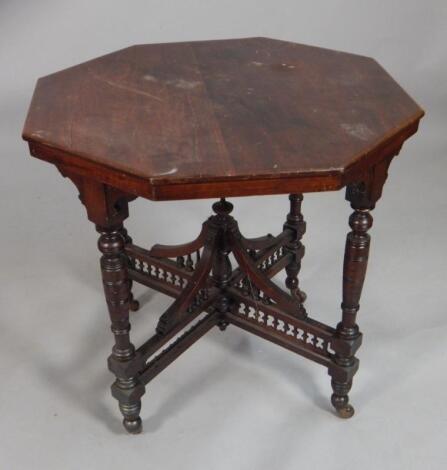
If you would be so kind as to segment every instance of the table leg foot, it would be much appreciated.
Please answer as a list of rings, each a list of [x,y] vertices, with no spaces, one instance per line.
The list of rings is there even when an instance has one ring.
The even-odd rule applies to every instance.
[[[343,419],[348,419],[352,417],[354,415],[355,411],[352,405],[347,405],[346,407],[336,410],[338,417],[342,418]]]
[[[133,434],[140,434],[142,431],[142,423],[141,418],[139,418],[135,420],[123,419],[123,424],[128,433]]]
[[[340,382],[332,380],[331,384],[333,389],[333,393],[331,397],[331,402],[335,409],[338,416],[343,419],[347,419],[353,416],[355,411],[353,407],[349,402],[348,393],[352,385],[352,381],[348,382]]]
[[[127,432],[131,434],[138,434],[142,432],[142,421],[139,415],[141,408],[141,403],[140,401],[137,403],[127,404],[120,403],[119,407],[124,417],[123,421],[123,425]]]

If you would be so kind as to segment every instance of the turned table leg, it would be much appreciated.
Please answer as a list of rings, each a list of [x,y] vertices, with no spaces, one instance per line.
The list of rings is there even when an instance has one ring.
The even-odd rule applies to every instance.
[[[349,224],[352,230],[348,234],[346,240],[343,271],[343,283],[342,320],[337,326],[335,339],[332,346],[335,351],[334,361],[344,373],[329,369],[329,373],[332,377],[331,383],[333,391],[331,401],[339,416],[343,418],[350,418],[354,413],[354,409],[349,403],[348,394],[352,386],[352,380],[358,368],[358,361],[354,355],[360,346],[362,337],[356,322],[356,318],[359,307],[359,303],[367,269],[370,241],[368,230],[372,227],[373,219],[370,212],[382,195],[382,190],[388,174],[388,168],[392,158],[386,158],[370,169],[365,175],[365,180],[349,184],[346,189],[346,197],[354,210],[349,219]]]
[[[368,209],[355,209],[349,219],[349,224],[352,230],[347,236],[345,250],[343,273],[343,285],[342,320],[337,326],[337,333],[340,339],[349,342],[356,340],[360,335],[356,319],[359,308],[359,303],[366,272],[370,242],[370,237],[367,232],[372,225],[372,217]],[[349,403],[348,394],[352,385],[352,380],[340,381],[333,378],[332,383],[333,392],[331,401],[340,417],[349,419],[354,413],[354,409]],[[351,350],[344,354],[336,353],[335,362],[340,366],[349,368],[353,366],[355,359]]]
[[[123,228],[122,224],[112,227],[96,227],[101,234],[98,243],[99,249],[102,253],[101,266],[104,290],[111,320],[111,328],[115,338],[115,343],[109,361],[109,368],[116,376],[116,380],[112,387],[112,394],[119,402],[120,410],[124,417],[123,424],[127,431],[131,433],[139,433],[142,429],[141,419],[139,415],[141,407],[141,397],[144,393],[144,388],[136,376],[141,365],[139,359],[136,355],[134,346],[130,341],[129,333],[130,329],[129,317],[130,285],[127,268],[128,260],[124,252],[125,242],[122,233]]]
[[[290,290],[291,295],[295,297],[302,303],[306,300],[306,294],[300,290],[298,277],[301,269],[301,261],[305,252],[305,248],[301,241],[306,229],[306,223],[301,212],[301,206],[303,199],[303,194],[289,194],[290,206],[290,212],[288,213],[286,222],[284,225],[284,229],[290,229],[294,231],[294,238],[284,247],[293,254],[292,260],[285,268],[287,276],[285,281],[286,287]],[[304,307],[302,307],[303,311],[302,313],[306,313]]]

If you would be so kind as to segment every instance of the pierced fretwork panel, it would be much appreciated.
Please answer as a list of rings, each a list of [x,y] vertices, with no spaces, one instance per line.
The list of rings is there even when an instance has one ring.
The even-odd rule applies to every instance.
[[[317,333],[310,323],[308,327],[303,325],[297,325],[283,318],[279,318],[270,308],[267,312],[261,304],[252,304],[248,302],[239,302],[238,308],[234,310],[235,314],[248,320],[256,324],[263,326],[268,330],[272,330],[288,339],[292,339],[298,343],[303,347],[319,352],[328,356],[332,356],[334,352],[331,347],[331,335],[328,333]]]
[[[153,262],[141,259],[135,256],[130,257],[134,270],[149,277],[183,289],[188,284],[188,280],[185,276],[181,275],[177,268],[174,273],[165,263],[162,266],[155,261]]]

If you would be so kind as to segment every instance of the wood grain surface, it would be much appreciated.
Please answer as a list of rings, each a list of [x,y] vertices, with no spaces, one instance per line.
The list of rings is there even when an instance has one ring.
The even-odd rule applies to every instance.
[[[405,139],[414,133],[424,112],[389,75],[380,65],[371,58],[266,38],[240,39],[133,46],[39,79],[24,128],[23,137],[30,142],[31,154],[86,177],[90,177],[136,195],[156,199],[169,199],[317,191],[337,189],[354,180],[365,168],[398,151]]]

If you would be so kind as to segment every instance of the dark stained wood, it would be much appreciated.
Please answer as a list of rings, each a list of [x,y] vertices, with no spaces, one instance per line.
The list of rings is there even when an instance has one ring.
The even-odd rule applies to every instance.
[[[177,245],[173,246],[156,244],[152,247],[150,253],[151,256],[165,258],[183,256],[187,255],[196,251],[200,249],[204,246],[205,231],[203,228],[198,237],[192,242],[181,245]]]
[[[301,307],[301,301],[287,294],[278,287],[263,273],[257,268],[255,261],[251,259],[236,236],[230,234],[231,245],[233,253],[238,263],[242,270],[247,276],[249,280],[251,289],[255,287],[263,292],[280,307],[291,316],[295,315],[302,318],[305,314]]]
[[[116,376],[116,380],[112,387],[113,396],[118,399],[120,409],[124,417],[123,423],[128,432],[133,433],[141,432],[142,427],[139,415],[141,407],[141,397],[144,393],[144,387],[139,381],[136,370],[131,367],[137,363],[134,345],[130,341],[129,333],[130,329],[129,316],[129,310],[131,299],[130,284],[127,272],[128,266],[127,259],[124,254],[124,239],[122,233],[122,225],[97,228],[101,235],[97,244],[102,253],[101,266],[105,295],[110,315],[115,342],[109,362],[109,367]],[[130,366],[129,370],[125,366]]]
[[[250,321],[245,318],[232,313],[231,312],[228,316],[230,323],[260,337],[276,344],[284,348],[322,365],[328,367],[332,364],[330,357],[307,348],[298,342],[293,340],[293,338],[287,337],[281,333],[275,328],[271,331],[266,331],[266,328],[261,325],[257,322]]]
[[[355,209],[349,220],[352,230],[348,235],[346,241],[343,274],[343,294],[342,309],[343,313],[342,320],[337,327],[337,335],[344,341],[354,341],[361,337],[356,321],[360,298],[366,273],[369,252],[370,238],[367,232],[372,225],[372,217],[367,209]],[[344,382],[339,381],[333,378],[331,383],[334,391],[331,400],[338,413],[344,418],[351,417],[355,409],[349,404],[348,393],[352,385],[352,379]],[[351,367],[355,361],[353,352],[346,354],[336,354],[334,359],[337,364],[344,367]],[[356,199],[352,202],[355,206]]]
[[[143,383],[147,383],[157,376],[164,369],[184,352],[212,328],[216,325],[216,313],[211,313],[206,316],[181,335],[160,354],[152,359],[141,372],[140,378]]]
[[[303,198],[303,194],[292,194],[289,196],[290,204],[290,211],[287,217],[286,223],[284,225],[284,229],[288,229],[292,231],[294,235],[293,239],[289,243],[286,247],[289,252],[293,255],[291,262],[286,267],[286,285],[291,292],[300,302],[302,304],[306,298],[306,294],[300,290],[299,285],[298,277],[301,267],[301,261],[304,255],[305,249],[301,241],[306,229],[306,225],[301,212],[301,206]],[[304,306],[302,306],[303,315],[305,313]]]
[[[184,289],[182,293],[160,318],[157,327],[157,333],[164,334],[167,332],[179,322],[181,318],[185,314],[187,309],[191,304],[193,300],[204,286],[212,267],[214,254],[214,242],[205,245],[202,256],[196,267],[194,274],[189,280],[187,285]]]
[[[229,255],[232,249],[227,233],[234,230],[237,231],[237,225],[234,219],[230,215],[234,206],[223,198],[213,204],[212,208],[216,215],[209,219],[205,225],[207,229],[210,229],[217,243],[216,250],[215,249],[212,271],[212,282],[220,290],[220,295],[218,300],[214,306],[219,315],[218,325],[221,331],[224,331],[228,325],[227,314],[230,310],[231,300],[227,293],[227,289],[232,279],[232,264]]]
[[[134,298],[132,291],[132,281],[133,280],[129,279],[129,289],[130,293],[129,302],[129,309],[134,312],[138,310],[140,306],[138,301]],[[132,239],[128,233],[127,229],[123,226],[120,230],[120,232],[122,236],[124,241],[125,247],[132,244]],[[130,270],[135,267],[134,266],[133,262],[129,257],[128,259],[128,270]]]
[[[337,336],[344,345],[349,347],[336,351],[334,362],[348,371],[358,367],[358,362],[354,355],[361,343],[362,336],[356,321],[357,314],[368,262],[370,239],[368,232],[372,225],[373,221],[370,211],[374,208],[377,201],[381,196],[383,187],[387,177],[391,158],[387,158],[372,168],[365,174],[365,179],[352,184],[347,187],[346,198],[351,204],[354,211],[349,219],[349,224],[352,230],[348,234],[346,240],[343,273],[342,321],[337,325]],[[336,371],[330,371],[332,378],[331,384],[333,389],[331,400],[340,417],[349,419],[354,413],[354,409],[349,402],[348,394],[352,386],[352,374],[347,374],[346,380],[341,380],[335,376]]]
[[[202,312],[202,310],[207,311],[212,314],[215,310],[210,305],[214,303],[216,296],[218,293],[217,289],[210,292],[210,298],[203,302],[202,309],[194,309],[189,315],[184,317],[170,330],[164,334],[157,333],[142,344],[137,351],[145,361],[153,356],[162,349],[164,345],[174,338],[187,326],[196,320],[196,319]],[[215,322],[217,323],[217,318],[215,318]]]
[[[230,323],[327,367],[333,390],[331,400],[339,416],[347,419],[355,413],[348,396],[359,362],[355,355],[363,340],[356,321],[367,266],[372,218],[370,213],[381,196],[390,163],[408,137],[417,130],[423,111],[373,59],[344,53],[262,38],[135,46],[39,79],[23,133],[33,156],[52,163],[76,185],[88,216],[100,233],[101,271],[115,342],[108,364],[116,379],[111,389],[124,417],[124,427],[133,434],[142,431],[140,411],[145,385],[215,325],[224,331]],[[334,328],[309,317],[303,305],[306,296],[299,288],[299,276],[304,250],[301,240],[307,226],[300,210],[304,192],[336,190],[344,186],[353,210],[344,253],[342,321]],[[156,245],[149,250],[134,245],[122,222],[129,216],[128,203],[139,196],[159,200],[220,197],[196,240],[182,245]],[[281,234],[249,239],[242,237],[226,196],[277,194],[289,193],[290,209]],[[155,334],[136,349],[131,341],[129,311],[139,308],[131,293],[133,280],[176,299],[159,319]],[[285,268],[287,292],[270,279]],[[232,267],[231,254],[238,266]]]
[[[42,78],[38,81],[23,133],[34,156],[70,168],[72,172],[93,178],[136,195],[159,200],[318,191],[337,189],[353,181],[365,168],[397,152],[405,139],[415,132],[423,111],[374,60],[366,57],[266,38],[242,39],[133,46]]]

